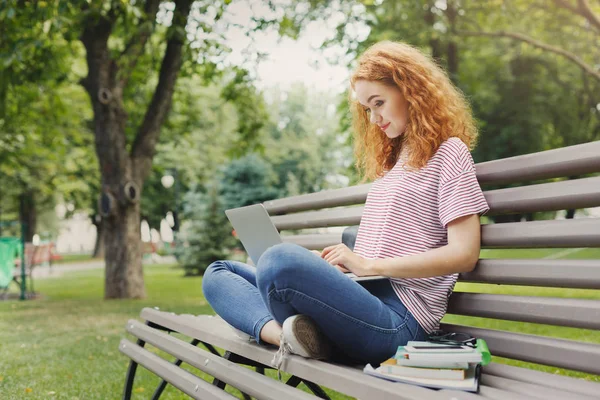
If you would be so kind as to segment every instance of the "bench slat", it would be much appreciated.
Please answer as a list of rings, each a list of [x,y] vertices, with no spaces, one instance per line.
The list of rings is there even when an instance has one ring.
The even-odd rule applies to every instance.
[[[481,184],[494,184],[520,182],[552,178],[581,175],[600,171],[600,141],[589,143],[498,160],[480,163],[476,165],[477,178]],[[285,214],[308,210],[363,203],[372,184],[369,183],[350,187],[328,190],[263,202],[270,215]]]
[[[528,395],[539,399],[550,400],[562,400],[566,399],[573,400],[595,400],[591,397],[564,391],[553,388],[549,388],[535,384],[522,382],[491,375],[483,374],[481,383],[494,388],[504,389],[516,394],[518,393]]]
[[[364,203],[368,192],[372,184],[364,184],[337,189],[325,190],[313,193],[299,195],[286,198],[268,201],[263,203],[266,209],[270,215],[286,214],[313,209],[318,209]]]
[[[567,209],[576,209],[600,206],[600,177],[587,178],[533,185],[487,191],[483,192],[490,208],[489,215],[511,213],[519,213],[562,210]]]
[[[516,296],[493,294],[454,292],[451,297],[448,306],[448,313],[462,315],[554,325],[599,330],[600,326],[600,301],[580,299],[525,296]]]
[[[600,218],[587,218],[583,219],[557,220],[507,223],[497,224],[482,225],[482,247],[489,248],[544,248],[567,247],[600,247]]]
[[[600,218],[587,218],[585,219],[561,220],[522,222],[495,224],[486,224],[481,227],[482,237],[482,248],[554,248],[587,247],[600,247]],[[341,232],[337,233],[290,235],[282,236],[284,241],[298,244],[309,249],[321,249],[327,246],[341,243]]]
[[[459,281],[465,282],[518,285],[569,288],[600,289],[600,259],[588,260],[526,259],[480,259],[475,269],[471,272],[460,274]]]
[[[525,395],[507,391],[506,389],[500,389],[493,387],[488,386],[480,382],[480,389],[479,394],[485,398],[497,400],[534,400],[534,398],[530,396]]]
[[[479,394],[468,392],[448,389],[440,390],[439,389],[439,393],[449,396],[450,399],[455,400],[487,400],[489,397],[482,396],[480,392]],[[504,400],[510,400],[506,397],[503,397]],[[371,400],[368,398],[364,400]],[[481,390],[481,384],[480,387]]]
[[[537,384],[545,387],[554,388],[592,397],[597,396],[600,391],[600,384],[582,379],[570,377],[554,374],[518,367],[493,362],[482,368],[484,374],[493,375],[519,381]]]
[[[476,171],[478,179],[481,184],[493,184],[523,182],[544,179],[581,175],[600,171],[600,141],[588,143],[540,152],[476,164]]]
[[[299,377],[341,392],[360,399],[368,399],[375,398],[384,400],[413,399],[434,400],[451,398],[448,395],[420,387],[387,381],[366,375],[362,371],[351,367],[304,358],[291,355],[284,364],[282,370]],[[269,365],[276,351],[276,347],[267,347],[238,339],[228,325],[220,318],[207,315],[192,316],[186,315],[177,315],[148,308],[144,308],[141,314],[142,318],[173,330],[264,364]]]
[[[521,213],[583,208],[600,206],[600,177],[589,178],[557,182],[488,191],[484,192],[485,197],[490,207],[489,215],[508,213]],[[363,206],[331,209],[273,216],[272,221],[279,230],[302,229],[324,227],[359,225],[364,208]],[[329,202],[331,207],[345,205]],[[366,197],[366,192],[360,200],[365,201]],[[278,208],[280,212],[292,212]]]
[[[359,224],[365,206],[358,206],[356,207],[349,207],[337,209],[332,209],[317,211],[304,212],[295,214],[275,216],[271,217],[273,224],[280,230],[302,229],[339,226],[350,226]]]
[[[476,337],[480,337],[485,339],[493,356],[503,357],[559,367],[594,374],[600,374],[600,345],[546,337],[540,336],[479,328],[469,326],[449,324],[441,324],[442,329],[455,332],[464,332]]]
[[[212,376],[258,399],[275,400],[285,399],[314,400],[314,396],[284,384],[236,364],[169,335],[147,326],[136,320],[129,320],[126,327],[128,332],[141,339]]]
[[[282,241],[290,243],[294,243],[311,250],[319,250],[329,246],[338,244],[342,242],[342,231],[337,233],[317,234],[302,235],[298,235],[282,236]]]
[[[593,397],[598,395],[600,388],[600,383],[588,381],[584,379],[577,378],[544,372],[526,368],[517,367],[493,362],[483,367],[483,373],[490,375],[498,376],[523,382],[533,383],[537,385],[558,389]]]
[[[594,177],[581,179],[494,190],[483,192],[490,207],[489,215],[512,213],[521,213],[583,208],[600,206],[600,177]],[[284,205],[278,205],[271,213],[273,222],[279,230],[299,229],[334,226],[359,225],[364,206],[294,213],[301,210],[299,205],[284,209]],[[337,207],[352,204],[364,203],[367,192],[360,197],[353,195],[352,200],[358,200],[354,203],[350,203],[348,198],[342,197],[339,203],[334,202],[334,198],[328,201],[327,207]],[[303,203],[304,209],[323,208],[322,199],[303,199],[314,203]],[[288,215],[275,215],[285,213]]]
[[[185,393],[194,399],[203,400],[233,400],[235,397],[186,371],[172,364],[156,355],[125,339],[122,339],[119,346],[119,350],[137,363],[160,377]]]

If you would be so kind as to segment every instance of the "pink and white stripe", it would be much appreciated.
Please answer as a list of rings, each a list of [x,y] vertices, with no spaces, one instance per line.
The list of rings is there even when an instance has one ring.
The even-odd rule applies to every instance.
[[[474,162],[466,145],[459,138],[451,138],[443,143],[425,167],[417,171],[405,170],[402,159],[382,177],[374,182],[368,195],[357,236],[354,251],[363,257],[373,259],[399,257],[417,254],[447,245],[447,224],[457,218],[468,215],[486,213],[489,208],[476,178]],[[454,287],[458,274],[425,278],[390,278],[392,285],[399,298],[426,331],[431,332],[439,328],[439,322],[446,312],[449,297]]]

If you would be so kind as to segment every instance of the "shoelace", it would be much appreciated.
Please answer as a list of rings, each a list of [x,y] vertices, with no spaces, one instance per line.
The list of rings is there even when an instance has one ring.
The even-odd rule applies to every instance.
[[[292,349],[290,345],[286,340],[282,332],[280,336],[280,346],[278,350],[275,354],[271,363],[273,367],[277,368],[278,380],[280,381],[282,380],[280,368],[282,366],[286,356],[292,353]]]

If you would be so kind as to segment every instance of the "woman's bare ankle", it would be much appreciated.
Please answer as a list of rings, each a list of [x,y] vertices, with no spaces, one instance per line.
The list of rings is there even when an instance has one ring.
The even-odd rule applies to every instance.
[[[264,342],[272,344],[279,346],[280,344],[280,336],[282,332],[282,327],[275,320],[271,320],[264,325],[260,332],[260,339]]]

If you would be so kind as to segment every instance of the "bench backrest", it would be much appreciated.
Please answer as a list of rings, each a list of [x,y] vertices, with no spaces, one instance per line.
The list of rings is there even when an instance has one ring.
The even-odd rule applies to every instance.
[[[497,356],[571,369],[600,375],[600,345],[547,337],[556,334],[560,327],[582,328],[592,330],[598,343],[600,327],[600,296],[596,291],[582,296],[581,291],[562,290],[553,297],[527,296],[489,293],[491,285],[513,285],[557,288],[600,289],[600,259],[497,259],[481,259],[473,272],[460,275],[459,281],[485,284],[468,286],[468,291],[460,292],[459,286],[451,298],[448,310],[449,314],[542,324],[533,326],[530,330],[543,335],[517,333],[521,324],[514,324],[506,330],[474,327],[479,324],[474,319],[473,326],[443,324],[442,329],[469,333],[486,339],[493,354]],[[600,207],[600,176],[584,176],[600,172],[600,141],[477,164],[477,176],[491,209],[488,215],[497,215]],[[283,234],[286,241],[296,243],[310,249],[319,249],[342,242],[342,229],[335,233],[314,231],[291,235],[284,231],[331,227],[345,227],[359,224],[370,184],[355,186],[269,201],[264,203],[274,223]],[[512,249],[539,248],[600,248],[600,218],[590,218],[482,224],[482,248]],[[505,189],[485,190],[488,186],[503,184],[514,186]],[[576,336],[583,338],[589,331],[577,331]],[[554,181],[524,185],[533,181],[554,180]],[[504,287],[503,293],[511,292],[512,288]],[[502,327],[502,320],[496,325]],[[554,178],[573,178],[560,180]]]

